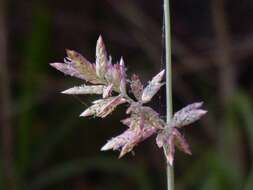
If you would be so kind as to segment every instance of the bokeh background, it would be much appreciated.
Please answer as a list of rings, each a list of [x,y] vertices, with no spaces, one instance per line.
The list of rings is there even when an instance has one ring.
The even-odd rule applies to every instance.
[[[118,189],[125,190],[134,189],[145,190],[166,189],[165,162],[162,151],[157,148],[153,137],[135,148],[135,156],[130,154],[119,161],[117,152],[100,152],[100,148],[107,140],[123,131],[125,127],[119,122],[124,116],[124,106],[105,119],[79,118],[78,116],[95,98],[91,96],[67,96],[58,92],[83,82],[62,74],[49,66],[50,62],[62,61],[65,56],[65,48],[76,50],[93,62],[95,57],[95,44],[99,34],[103,35],[108,50],[114,61],[123,56],[128,68],[128,74],[138,73],[145,83],[165,66],[162,61],[163,44],[162,35],[163,27],[162,0],[28,0],[0,0],[0,111],[1,147],[0,190],[109,190]],[[203,100],[208,113],[202,120],[184,129],[183,133],[192,146],[193,156],[188,156],[176,151],[175,172],[176,190],[192,189],[197,190],[253,190],[253,184],[253,75],[253,1],[246,0],[171,0],[173,50],[173,101],[175,110],[195,101]],[[163,88],[151,104],[161,115],[165,116],[165,92]]]

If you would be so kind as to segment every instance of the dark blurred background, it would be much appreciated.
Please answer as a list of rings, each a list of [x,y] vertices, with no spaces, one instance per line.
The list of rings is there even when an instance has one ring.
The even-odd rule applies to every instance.
[[[125,190],[134,189],[145,190],[166,189],[165,162],[162,151],[157,148],[153,137],[135,148],[135,157],[130,154],[122,159],[117,160],[118,152],[100,152],[100,148],[107,140],[123,131],[125,127],[119,122],[124,116],[125,107],[119,109],[106,119],[79,118],[78,116],[93,100],[94,96],[66,96],[58,92],[83,82],[64,75],[50,67],[48,63],[62,60],[65,56],[65,48],[75,49],[93,62],[95,58],[95,45],[97,38],[101,34],[114,61],[123,56],[128,68],[128,74],[138,73],[145,82],[164,67],[162,61],[162,16],[162,0],[52,0],[17,0],[0,0],[0,103],[1,149],[0,190],[108,190],[118,189]],[[193,156],[188,156],[176,151],[175,172],[176,190],[192,189],[197,190],[253,190],[253,184],[253,72],[253,1],[246,0],[171,0],[173,51],[173,102],[175,110],[195,101],[203,100],[208,113],[201,121],[182,130],[192,147]],[[164,88],[151,104],[161,115],[165,116]]]

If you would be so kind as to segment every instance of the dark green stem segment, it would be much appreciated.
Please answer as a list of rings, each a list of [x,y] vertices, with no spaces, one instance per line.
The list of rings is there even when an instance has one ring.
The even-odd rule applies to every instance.
[[[164,13],[165,41],[165,50],[166,70],[166,98],[167,106],[167,123],[169,123],[171,119],[172,115],[172,83],[171,60],[171,32],[170,25],[171,27],[170,20],[170,7],[169,0],[164,0]],[[174,175],[173,166],[167,163],[167,190],[174,190]]]

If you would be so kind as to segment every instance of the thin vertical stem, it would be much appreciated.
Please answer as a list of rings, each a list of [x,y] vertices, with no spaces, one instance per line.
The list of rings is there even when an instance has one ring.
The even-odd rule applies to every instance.
[[[217,46],[216,51],[216,62],[218,63],[219,69],[219,80],[220,80],[219,84],[220,90],[219,88],[221,101],[226,104],[227,104],[230,99],[234,94],[236,90],[236,72],[237,70],[235,65],[233,62],[233,55],[231,52],[231,40],[225,7],[225,0],[214,0],[212,1],[211,2],[212,20],[213,22],[214,32],[216,39]]]
[[[172,116],[172,83],[171,60],[171,38],[170,19],[170,11],[169,0],[164,0],[164,14],[165,34],[165,46],[166,74],[166,98],[167,106],[166,104],[167,110],[167,123],[169,122]],[[173,166],[172,166],[169,164],[167,164],[167,190],[174,190],[174,175]]]
[[[3,169],[4,185],[4,189],[9,190],[13,190],[14,188],[13,161],[12,138],[11,117],[10,119],[11,107],[11,100],[10,85],[10,81],[8,72],[7,59],[7,42],[6,19],[6,11],[5,13],[6,5],[6,0],[0,0],[0,112],[1,110],[0,119],[1,133],[2,149]]]

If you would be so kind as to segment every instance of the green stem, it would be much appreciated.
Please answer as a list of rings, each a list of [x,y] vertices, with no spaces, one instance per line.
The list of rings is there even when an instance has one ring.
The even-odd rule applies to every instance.
[[[169,0],[164,0],[164,10],[165,38],[165,47],[166,67],[166,98],[167,106],[166,104],[167,110],[167,123],[169,123],[171,119],[172,115],[172,83],[171,60],[171,38],[170,19],[170,11]],[[174,190],[174,175],[173,166],[167,163],[167,190]]]

